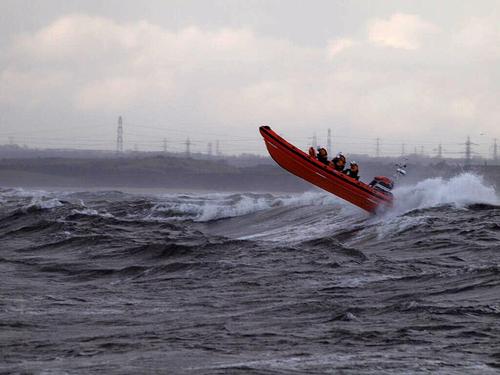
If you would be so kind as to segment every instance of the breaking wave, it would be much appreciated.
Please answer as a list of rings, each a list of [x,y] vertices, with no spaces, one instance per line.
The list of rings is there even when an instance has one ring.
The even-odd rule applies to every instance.
[[[249,193],[231,194],[185,195],[181,197],[161,196],[162,200],[153,207],[150,218],[159,218],[164,217],[182,219],[190,219],[196,222],[205,222],[248,215],[254,213],[277,208],[284,207],[317,206],[335,206],[339,207],[344,204],[331,195],[319,192],[306,192],[298,195],[282,196],[276,196],[269,194],[253,194]]]
[[[485,182],[482,176],[471,173],[463,173],[448,179],[436,178],[423,180],[414,186],[403,186],[395,189],[394,193],[395,197],[395,212],[399,214],[413,210],[418,209],[437,207],[445,205],[451,205],[458,208],[462,208],[472,204],[479,204],[500,205],[500,200],[493,186],[488,186]]]

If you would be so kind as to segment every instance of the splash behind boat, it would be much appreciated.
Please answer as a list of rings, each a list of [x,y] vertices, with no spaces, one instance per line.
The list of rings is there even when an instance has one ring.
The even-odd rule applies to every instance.
[[[382,191],[348,176],[319,161],[314,157],[307,154],[298,148],[289,143],[283,138],[277,134],[268,126],[261,126],[259,130],[264,139],[268,151],[272,158],[283,168],[289,172],[345,200],[369,212],[374,213],[382,207],[386,207],[392,205],[393,197],[389,191]]]

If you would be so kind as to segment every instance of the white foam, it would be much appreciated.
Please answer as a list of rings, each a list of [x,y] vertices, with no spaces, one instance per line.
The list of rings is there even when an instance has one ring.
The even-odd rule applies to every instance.
[[[208,201],[202,206],[198,216],[196,217],[195,221],[201,221],[201,222],[224,218],[241,216],[260,211],[271,208],[273,204],[272,200],[260,197],[256,198],[244,195],[238,201],[233,204],[225,205],[221,205],[216,201]]]
[[[5,197],[17,197],[15,198],[22,197],[36,197],[40,198],[45,197],[50,195],[47,191],[41,190],[28,190],[21,188],[10,188],[12,189],[8,189],[1,192],[1,195]]]
[[[471,173],[464,173],[449,179],[440,178],[426,179],[413,186],[402,186],[394,190],[395,202],[393,209],[375,218],[370,218],[363,211],[340,199],[331,194],[320,191],[311,191],[300,194],[281,195],[261,194],[236,194],[224,193],[202,194],[187,194],[181,197],[169,194],[161,196],[162,202],[153,207],[149,219],[189,219],[199,222],[205,222],[215,220],[242,216],[279,207],[299,207],[310,206],[339,208],[337,215],[358,220],[379,221],[382,217],[382,221],[400,216],[408,211],[450,204],[460,208],[473,203],[483,203],[497,205],[500,201],[493,187],[487,186],[482,177]],[[414,223],[405,223],[406,226]],[[302,232],[306,229],[301,227]]]
[[[213,194],[188,196],[182,201],[167,200],[164,204],[159,205],[153,210],[162,211],[174,210],[185,214],[195,221],[203,222],[246,215],[278,207],[323,206],[330,206],[340,208],[341,215],[347,217],[355,216],[359,219],[365,217],[361,211],[333,195],[319,191],[311,191],[299,194],[276,196],[269,194],[262,195],[256,194]],[[382,217],[397,217],[411,210],[447,205],[453,205],[460,208],[473,203],[481,203],[499,205],[500,201],[493,187],[487,185],[481,176],[471,173],[463,173],[448,179],[440,178],[426,179],[413,186],[402,186],[394,190],[395,200],[394,208]]]
[[[300,194],[286,196],[277,198],[276,201],[285,206],[337,206],[341,205],[341,200],[331,194],[318,191],[309,191],[304,193]]]
[[[36,197],[32,199],[32,201],[28,205],[23,208],[26,209],[34,208],[41,209],[50,209],[62,206],[63,205],[59,200],[54,198],[49,199],[45,199],[38,197]]]
[[[322,206],[329,205],[339,206],[339,200],[332,195],[319,192],[306,192],[301,194],[297,194],[280,196],[276,196],[269,194],[217,194],[195,195],[186,196],[181,199],[177,197],[167,196],[162,197],[167,199],[153,207],[150,218],[158,218],[156,214],[164,212],[177,212],[186,216],[177,216],[182,219],[187,217],[199,222],[203,222],[220,219],[242,216],[278,207]],[[171,218],[175,218],[174,214]]]
[[[413,186],[402,186],[394,190],[395,199],[394,207],[380,215],[371,217],[367,222],[368,226],[366,230],[358,234],[357,241],[374,233],[379,241],[389,235],[393,235],[424,224],[429,218],[429,214],[424,212],[416,216],[405,216],[404,214],[414,210],[450,205],[457,208],[464,208],[468,205],[478,203],[498,205],[500,201],[493,187],[487,185],[481,176],[470,173],[463,173],[448,179],[440,178],[426,179]]]
[[[100,212],[94,209],[88,208],[83,208],[81,209],[74,209],[72,210],[72,214],[77,214],[87,216],[98,216],[106,218],[110,218],[114,217],[113,215],[107,212]]]
[[[494,188],[485,184],[483,177],[472,173],[463,173],[449,179],[437,178],[423,180],[414,186],[406,186],[400,187],[394,190],[395,200],[395,211],[400,214],[408,211],[445,205],[451,205],[460,208],[470,204],[479,203],[496,205],[500,204],[500,200],[496,193]]]

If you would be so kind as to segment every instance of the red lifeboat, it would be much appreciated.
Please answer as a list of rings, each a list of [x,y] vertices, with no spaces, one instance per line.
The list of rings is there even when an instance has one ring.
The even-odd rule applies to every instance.
[[[272,130],[269,126],[261,126],[259,130],[264,139],[267,149],[269,153],[276,163],[289,172],[367,211],[374,214],[378,209],[392,205],[393,197],[389,191],[384,191],[373,187],[350,177],[317,160],[313,153],[307,154],[291,144]]]

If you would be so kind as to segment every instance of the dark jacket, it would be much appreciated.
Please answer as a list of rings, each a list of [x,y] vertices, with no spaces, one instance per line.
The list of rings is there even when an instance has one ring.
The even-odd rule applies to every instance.
[[[347,169],[344,173],[348,176],[357,180],[359,180],[360,176],[359,177],[359,172],[357,171],[355,172],[350,169]]]
[[[328,158],[328,156],[327,155],[321,156],[319,153],[317,156],[318,161],[323,162],[321,163],[327,164],[329,163]]]
[[[319,149],[318,150],[317,157],[318,161],[322,162],[322,163],[326,164],[330,163],[328,161],[328,154],[326,150],[327,149],[321,148]]]
[[[339,165],[339,162],[341,159],[337,157],[335,157],[332,161],[334,169],[338,171],[343,172],[344,170],[344,166]]]

